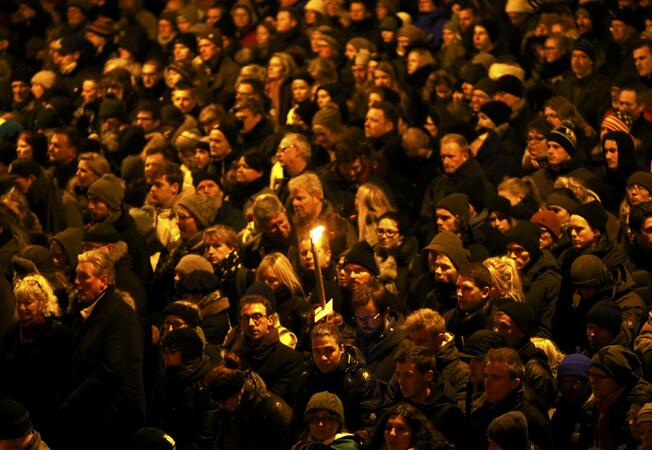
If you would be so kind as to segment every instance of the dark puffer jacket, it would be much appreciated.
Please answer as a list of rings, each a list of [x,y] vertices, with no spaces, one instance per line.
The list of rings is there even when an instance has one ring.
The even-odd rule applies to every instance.
[[[551,253],[546,250],[543,250],[540,257],[529,266],[521,276],[523,290],[525,294],[526,302],[533,308],[539,323],[539,329],[535,335],[548,338],[552,337],[552,320],[560,291],[561,283],[562,278],[556,261]]]
[[[362,429],[373,429],[376,411],[380,406],[382,400],[380,383],[364,365],[363,357],[357,348],[345,344],[345,352],[338,368],[331,373],[321,373],[312,361],[309,368],[303,372],[298,383],[299,387],[293,410],[292,428],[294,436],[304,427],[304,416],[305,408],[311,396],[316,393],[326,391],[336,394],[342,401],[344,408],[345,423],[348,430],[355,431]]]
[[[356,346],[362,350],[366,360],[366,366],[373,374],[377,378],[382,382],[387,383],[394,373],[395,367],[395,356],[400,349],[408,345],[405,332],[400,329],[404,319],[402,315],[399,314],[395,315],[391,315],[389,322],[380,335],[369,340],[358,333],[355,340]]]

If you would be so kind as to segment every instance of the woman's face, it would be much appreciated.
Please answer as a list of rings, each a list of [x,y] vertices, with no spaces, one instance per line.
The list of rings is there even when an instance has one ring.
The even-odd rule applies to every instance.
[[[32,159],[32,146],[28,143],[26,139],[22,138],[19,138],[17,144],[16,151],[18,159]]]
[[[305,80],[301,79],[297,79],[292,82],[291,87],[293,95],[293,99],[298,103],[306,101],[310,99],[311,91],[311,87]]]
[[[32,83],[31,86],[31,91],[35,99],[40,99],[43,95],[45,92],[45,87],[40,84],[36,83]]]
[[[549,123],[555,128],[561,126],[562,121],[557,111],[556,111],[552,108],[549,106],[545,106],[544,111],[544,116],[546,120]]]
[[[339,428],[339,421],[334,417],[333,413],[327,410],[315,410],[309,422],[309,429],[312,439],[318,442],[324,442],[336,435]]]
[[[165,79],[167,87],[174,88],[182,79],[182,75],[177,72],[178,71],[172,70],[168,70],[166,74],[166,79]]]
[[[391,84],[392,80],[389,74],[386,72],[382,70],[376,69],[374,72],[374,85],[378,87],[384,86],[385,87],[391,88]]]
[[[332,99],[329,93],[326,89],[321,89],[317,91],[317,96],[316,100],[317,104],[320,109],[324,107],[327,104],[332,101]]]
[[[209,144],[210,152],[211,156],[220,158],[227,154],[231,150],[231,146],[226,138],[222,132],[218,129],[214,129],[210,131],[209,140]]]
[[[185,61],[191,59],[192,54],[191,49],[180,43],[175,43],[173,50],[173,58],[175,62]]]
[[[407,72],[408,74],[412,74],[417,71],[418,68],[419,70],[421,59],[417,53],[415,52],[411,52],[408,54],[407,63]]]
[[[345,54],[346,58],[350,61],[353,61],[355,57],[356,53],[356,49],[355,48],[352,44],[348,43],[347,44],[345,48]]]
[[[275,292],[281,287],[281,281],[277,276],[274,270],[270,267],[266,267],[259,272],[259,276],[260,280],[264,282]]]
[[[403,417],[399,415],[392,415],[389,419],[386,425],[384,433],[386,446],[387,450],[408,450],[410,447],[412,436],[412,430]]]
[[[527,147],[528,151],[533,158],[538,160],[546,158],[547,151],[546,136],[538,130],[532,129],[527,133]]]
[[[547,63],[551,63],[560,59],[563,55],[556,39],[552,38],[547,38],[544,45],[544,50],[545,60]]]
[[[576,215],[571,215],[569,225],[570,223],[570,234],[573,245],[576,249],[582,249],[592,244],[597,237],[590,225],[583,217]]]
[[[268,28],[262,25],[259,25],[256,30],[256,43],[259,45],[265,45],[269,43],[270,35]]]
[[[262,176],[262,172],[252,168],[249,166],[244,157],[241,157],[238,162],[237,166],[236,175],[236,181],[241,184],[250,182],[254,181]]]
[[[436,123],[433,120],[431,116],[426,116],[426,121],[424,126],[425,128],[432,137],[436,137],[438,132],[438,127]]]
[[[398,225],[393,219],[385,218],[380,220],[377,227],[376,232],[378,236],[378,247],[389,250],[398,247],[402,241],[402,237],[399,230]]]
[[[206,248],[204,256],[212,265],[216,265],[225,259],[234,249],[227,244],[216,239],[212,240],[208,240],[206,243]]]
[[[233,23],[236,28],[241,29],[247,27],[250,23],[250,16],[248,10],[245,8],[242,7],[233,9],[232,15]]]
[[[283,65],[281,59],[275,56],[271,58],[268,64],[268,80],[277,80],[282,77],[283,69]]]
[[[443,32],[442,37],[443,44],[447,46],[453,43],[457,40],[456,35],[452,30],[444,28]]]
[[[41,306],[40,302],[34,298],[24,298],[16,301],[16,309],[18,314],[18,318],[21,324],[26,324],[32,322],[40,317],[42,314],[40,310]]]

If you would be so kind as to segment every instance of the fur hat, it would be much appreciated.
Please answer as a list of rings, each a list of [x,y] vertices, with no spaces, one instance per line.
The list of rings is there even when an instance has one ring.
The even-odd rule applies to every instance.
[[[104,175],[91,184],[88,190],[88,198],[95,197],[104,202],[111,211],[119,211],[121,207],[124,197],[124,188],[122,182],[114,175],[109,173]]]

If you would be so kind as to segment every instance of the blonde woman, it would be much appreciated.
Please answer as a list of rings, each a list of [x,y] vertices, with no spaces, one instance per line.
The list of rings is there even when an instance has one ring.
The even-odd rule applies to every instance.
[[[397,210],[391,203],[382,189],[378,186],[372,183],[365,183],[359,187],[356,194],[355,203],[357,212],[358,238],[359,241],[365,240],[372,246],[378,243],[377,227],[380,217],[389,212],[396,212]]]
[[[538,189],[531,177],[524,177],[522,178],[515,177],[506,179],[498,185],[497,191],[498,195],[507,199],[510,203],[512,207],[512,213],[514,218],[520,220],[528,220],[535,212],[539,210],[542,203]]]
[[[497,256],[488,258],[483,261],[483,265],[488,268],[492,276],[495,293],[493,297],[500,303],[511,301],[523,302],[525,297],[523,291],[519,274],[514,260],[506,256]]]
[[[267,67],[267,80],[265,84],[265,93],[270,98],[272,105],[272,116],[286,118],[289,107],[288,103],[291,98],[291,90],[289,84],[285,83],[296,71],[296,64],[293,58],[288,53],[280,52],[276,52],[270,58]]]
[[[264,281],[274,293],[276,300],[276,311],[282,324],[296,335],[300,343],[308,336],[308,332],[312,308],[306,299],[304,292],[298,277],[291,263],[285,255],[277,252],[265,256],[259,265],[256,274],[256,281]]]
[[[70,383],[69,366],[65,361],[71,361],[71,332],[57,320],[61,311],[52,287],[42,275],[29,275],[16,281],[13,290],[15,298],[15,310],[18,320],[9,330],[4,338],[0,361],[2,369],[0,373],[0,395],[11,397],[29,409],[32,422],[46,438],[54,431],[54,417]]]

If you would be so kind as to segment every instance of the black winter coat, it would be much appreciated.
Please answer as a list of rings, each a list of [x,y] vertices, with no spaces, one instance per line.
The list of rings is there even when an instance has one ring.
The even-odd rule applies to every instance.
[[[399,350],[408,345],[406,333],[400,329],[404,319],[402,315],[390,316],[389,322],[381,334],[370,339],[358,333],[355,340],[356,346],[361,350],[365,357],[366,361],[366,366],[373,374],[376,378],[385,383],[388,382],[394,373],[395,367],[395,357]]]
[[[541,337],[550,338],[552,335],[552,320],[556,306],[560,291],[562,278],[556,261],[551,253],[543,249],[541,256],[532,263],[521,275],[522,288],[525,294],[526,302],[533,308],[539,323],[539,328],[536,335]]]

